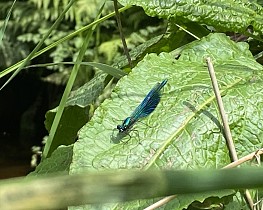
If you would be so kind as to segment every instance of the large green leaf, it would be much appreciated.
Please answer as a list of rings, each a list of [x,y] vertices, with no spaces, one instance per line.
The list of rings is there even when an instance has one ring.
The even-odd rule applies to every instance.
[[[119,0],[120,3],[124,5],[134,5],[143,7],[146,13],[151,16],[156,16],[164,18],[173,17],[179,20],[186,22],[192,21],[211,26],[224,31],[229,31],[244,32],[249,26],[253,26],[253,30],[261,34],[262,34],[263,30],[263,10],[261,6],[253,2],[246,0],[212,0],[208,1],[200,0],[193,1],[189,0],[182,0],[178,1],[170,0],[162,1],[164,0]]]
[[[221,132],[221,123],[207,68],[204,60],[208,55],[213,59],[217,77],[235,143],[238,156],[243,156],[262,147],[263,127],[262,119],[263,115],[262,109],[263,105],[262,72],[263,68],[253,58],[246,43],[235,43],[223,34],[212,34],[198,41],[193,42],[183,50],[179,59],[175,60],[172,53],[152,54],[147,55],[133,70],[128,76],[120,80],[112,94],[112,98],[105,101],[95,112],[92,120],[80,130],[78,141],[74,144],[73,153],[73,161],[70,168],[70,173],[74,174],[84,170],[92,171],[110,169],[129,169],[134,168],[146,170],[152,168],[165,169],[169,168],[180,169],[220,168],[228,164],[230,160],[225,140]],[[167,77],[169,82],[163,89],[163,95],[160,103],[152,114],[134,126],[135,131],[131,131],[129,136],[119,136],[115,126],[132,113],[152,87]],[[173,205],[181,209],[185,206],[184,197],[180,196]],[[138,207],[138,201],[127,204],[126,208]],[[202,200],[200,195],[192,196],[192,200]]]
[[[103,163],[110,163],[118,157],[108,157],[104,151],[114,151],[120,153],[124,151],[128,151],[135,146],[139,151],[143,151],[139,156],[146,152],[145,149],[151,147],[155,150],[160,149],[164,151],[174,143],[179,144],[186,144],[188,149],[193,144],[201,143],[201,139],[203,135],[208,139],[213,140],[211,144],[222,143],[215,140],[222,139],[217,123],[219,123],[217,108],[214,103],[215,101],[211,87],[207,70],[203,59],[209,55],[214,59],[217,75],[224,99],[225,104],[230,120],[230,126],[237,117],[245,117],[249,118],[251,115],[237,115],[242,109],[251,111],[259,112],[255,104],[260,102],[258,96],[247,93],[257,90],[256,93],[259,94],[258,86],[262,85],[258,80],[261,72],[255,70],[262,70],[262,67],[254,61],[252,56],[247,49],[247,45],[243,43],[236,44],[228,39],[224,34],[215,34],[195,42],[183,51],[179,60],[176,60],[167,53],[164,53],[159,56],[152,54],[148,55],[133,71],[129,76],[120,81],[112,95],[112,99],[105,101],[102,105],[95,113],[93,118],[90,123],[83,127],[80,132],[78,141],[74,147],[75,158],[78,158],[78,154],[84,152],[85,154],[80,159],[84,158],[90,169],[95,166],[99,169],[107,165],[96,165],[100,159],[97,152],[101,151],[108,160]],[[121,120],[130,115],[133,110],[140,102],[155,83],[160,81],[165,78],[168,78],[168,83],[164,88],[164,93],[161,102],[153,114],[142,121],[149,126],[139,123],[135,126],[138,132],[131,132],[132,137],[127,144],[119,144],[114,137],[117,135],[114,129]],[[186,130],[191,134],[199,135],[190,137],[186,135],[184,141],[178,141],[186,134]],[[128,166],[133,168],[140,163],[129,162]],[[72,165],[72,171],[77,170],[78,162]],[[113,166],[118,169],[122,162]],[[128,140],[130,136],[126,136],[121,140]],[[191,138],[191,145],[185,142]],[[158,145],[162,145],[166,147],[159,148]],[[240,151],[240,155],[247,151]],[[124,152],[125,157],[130,154]],[[166,155],[159,152],[161,156]],[[89,144],[94,146],[89,148]],[[214,117],[213,121],[209,118]],[[177,141],[174,140],[180,136]],[[92,149],[96,148],[96,152]]]

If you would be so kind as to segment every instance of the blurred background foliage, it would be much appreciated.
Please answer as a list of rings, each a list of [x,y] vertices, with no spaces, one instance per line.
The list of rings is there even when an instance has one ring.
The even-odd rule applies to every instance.
[[[29,0],[27,1],[20,1],[15,4],[15,7],[4,38],[1,53],[4,59],[1,63],[1,69],[5,68],[25,57],[28,53],[39,41],[69,2],[69,0],[65,0],[45,1]],[[116,23],[115,16],[99,25],[96,30],[96,34],[93,38],[89,48],[86,53],[86,60],[91,60],[97,62],[102,61],[111,64],[114,58],[122,53],[122,48]],[[128,41],[128,46],[130,49],[144,42],[151,37],[165,30],[165,25],[159,23],[163,21],[156,18],[152,18],[146,15],[143,10],[138,7],[130,10],[122,14],[123,18],[123,23],[124,33]],[[64,20],[59,26],[45,42],[47,46],[79,28],[92,22],[97,14],[102,2],[99,0],[79,0],[73,6],[66,15]],[[53,62],[74,61],[76,57],[76,53],[79,49],[85,33],[83,33],[73,39],[58,46],[48,54],[41,56],[44,62]],[[0,16],[2,24],[13,1],[4,1],[0,3]],[[107,1],[102,14],[105,15],[113,11],[113,2]],[[63,65],[55,65],[47,68],[55,70],[64,71],[68,68]]]

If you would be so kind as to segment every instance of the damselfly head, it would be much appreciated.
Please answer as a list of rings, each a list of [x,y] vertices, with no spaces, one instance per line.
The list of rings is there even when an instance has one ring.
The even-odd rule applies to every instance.
[[[123,125],[117,125],[117,128],[119,131],[121,133],[125,131],[125,127],[124,129]]]
[[[132,118],[128,117],[123,121],[122,125],[117,125],[117,129],[118,129],[120,133],[122,133],[126,131],[130,128],[131,128],[132,124],[131,123],[131,119]]]

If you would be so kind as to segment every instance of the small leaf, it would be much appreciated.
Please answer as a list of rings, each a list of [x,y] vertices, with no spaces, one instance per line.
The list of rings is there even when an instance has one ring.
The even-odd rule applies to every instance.
[[[71,145],[69,146],[61,146],[56,149],[52,154],[50,158],[45,159],[36,167],[35,171],[32,172],[28,175],[29,177],[34,176],[48,174],[62,172],[66,172],[68,175],[69,171],[69,167],[72,161],[73,146]]]
[[[65,109],[61,118],[59,126],[56,131],[54,138],[54,142],[51,148],[50,149],[52,153],[58,146],[63,145],[69,145],[75,142],[75,141],[77,137],[77,131],[88,121],[89,117],[89,111],[90,107],[88,106],[83,108],[78,106],[66,106]],[[50,131],[57,110],[56,108],[52,110],[49,110],[46,114],[45,126],[48,131]]]

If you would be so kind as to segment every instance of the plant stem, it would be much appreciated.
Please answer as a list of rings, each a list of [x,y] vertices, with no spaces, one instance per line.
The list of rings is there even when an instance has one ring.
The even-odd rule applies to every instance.
[[[132,67],[132,63],[131,59],[127,46],[125,38],[123,34],[121,22],[120,18],[120,14],[117,7],[117,0],[114,0],[114,6],[117,22],[117,26],[118,24],[119,31],[123,46],[124,52],[128,60],[128,62],[130,66],[131,69]]]

